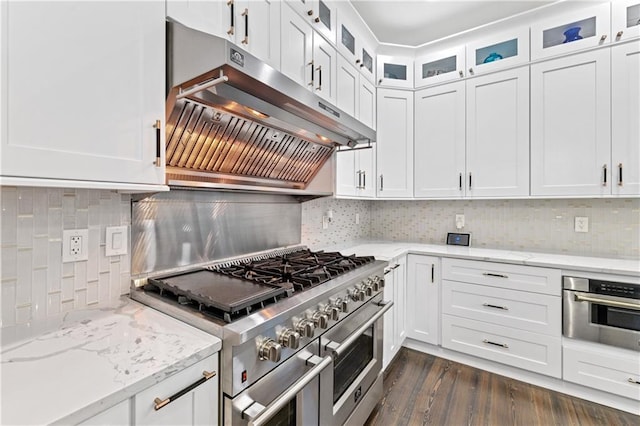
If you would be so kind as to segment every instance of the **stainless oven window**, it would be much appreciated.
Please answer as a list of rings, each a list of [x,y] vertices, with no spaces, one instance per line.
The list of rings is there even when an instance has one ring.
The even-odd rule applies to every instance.
[[[270,420],[265,423],[266,426],[296,426],[297,413],[296,406],[297,399],[294,398],[285,406],[273,416]]]
[[[640,316],[637,311],[622,308],[614,307],[592,303],[591,316],[591,322],[597,324],[636,331],[640,331]]]
[[[353,345],[344,354],[334,361],[334,379],[333,400],[335,404],[349,387],[369,364],[373,360],[374,354],[374,331],[372,325],[366,332],[361,335]]]

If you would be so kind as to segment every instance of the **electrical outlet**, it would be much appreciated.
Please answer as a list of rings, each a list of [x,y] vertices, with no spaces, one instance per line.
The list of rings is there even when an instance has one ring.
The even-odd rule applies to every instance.
[[[574,222],[574,228],[575,232],[586,233],[589,231],[589,218],[587,217],[575,217]]]
[[[62,262],[64,263],[88,260],[88,229],[77,229],[75,230],[63,230],[63,245]]]

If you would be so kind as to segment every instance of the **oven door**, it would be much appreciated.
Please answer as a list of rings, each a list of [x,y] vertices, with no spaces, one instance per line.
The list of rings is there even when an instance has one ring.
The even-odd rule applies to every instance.
[[[322,377],[320,400],[320,425],[340,425],[345,423],[356,409],[365,406],[365,413],[361,423],[365,420],[381,396],[381,381],[378,382],[382,367],[383,333],[383,316],[392,306],[394,302],[382,302],[382,295],[379,294],[321,337],[320,356],[333,356],[333,371]],[[380,389],[374,390],[374,383],[378,384]]]
[[[571,290],[564,290],[564,304],[563,334],[568,337],[591,341],[640,351],[640,301],[632,299]]]
[[[278,426],[296,426],[319,425],[318,409],[320,376],[329,371],[332,364],[332,359],[329,355],[323,359],[314,354],[317,350],[312,351],[307,347],[239,394],[234,399],[224,394],[224,409],[223,416],[225,425]],[[316,343],[313,347],[318,348]]]

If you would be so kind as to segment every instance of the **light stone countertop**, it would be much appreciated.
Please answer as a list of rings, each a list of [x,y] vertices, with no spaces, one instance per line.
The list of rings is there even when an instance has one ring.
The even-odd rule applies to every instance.
[[[115,307],[70,312],[42,323],[0,329],[2,344],[0,355],[1,394],[0,423],[5,425],[22,424],[73,424],[84,420],[138,393],[221,349],[220,339],[127,298],[122,298]]]
[[[402,255],[411,253],[445,257],[496,262],[561,269],[565,271],[576,271],[640,277],[640,260],[606,258],[544,253],[492,249],[468,247],[397,242],[371,241],[357,241],[330,247],[324,247],[325,250],[337,250],[346,255],[353,254],[362,256],[367,255],[372,255],[381,260],[389,260]]]

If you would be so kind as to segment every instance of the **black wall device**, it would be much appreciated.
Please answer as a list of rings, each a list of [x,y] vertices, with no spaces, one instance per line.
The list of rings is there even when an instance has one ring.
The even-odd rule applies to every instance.
[[[470,246],[470,234],[468,233],[448,233],[447,236],[447,245]]]

